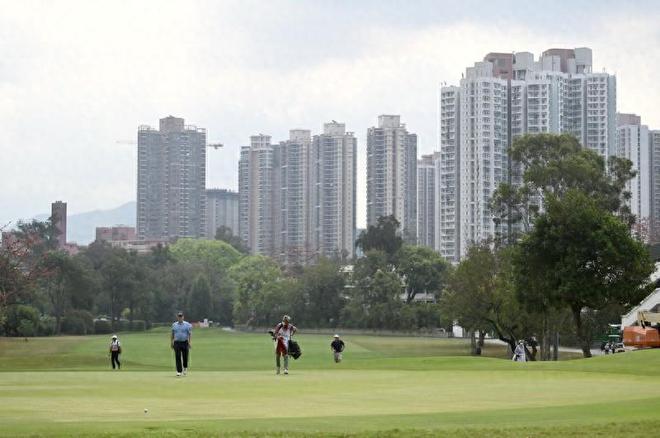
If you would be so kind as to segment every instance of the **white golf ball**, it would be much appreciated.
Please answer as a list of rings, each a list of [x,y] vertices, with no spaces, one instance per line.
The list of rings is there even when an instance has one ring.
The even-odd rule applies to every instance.
[[[148,410],[146,407],[144,410],[144,413],[147,413],[148,411]]]

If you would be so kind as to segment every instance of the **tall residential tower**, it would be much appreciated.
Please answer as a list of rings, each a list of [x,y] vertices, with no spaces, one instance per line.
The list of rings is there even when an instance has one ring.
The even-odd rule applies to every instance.
[[[393,215],[399,222],[405,240],[411,243],[416,243],[417,210],[416,190],[417,178],[416,174],[417,166],[417,136],[408,132],[405,125],[400,122],[400,115],[380,115],[378,119],[378,126],[369,128],[367,134],[367,225],[375,225],[379,217]]]
[[[253,136],[251,146],[242,148],[239,166],[239,196],[240,236],[253,253],[272,256],[285,265],[308,265],[323,256],[344,259],[354,256],[355,226],[356,152],[357,142],[352,132],[346,132],[344,123],[331,122],[324,125],[324,132],[312,138],[310,130],[290,130],[289,139],[271,146],[270,136]]]
[[[536,61],[530,52],[506,53],[489,53],[482,61],[467,69],[458,87],[442,87],[440,93],[440,159],[436,166],[438,181],[436,193],[438,201],[436,221],[436,249],[448,260],[456,262],[467,253],[469,246],[513,230],[506,225],[494,222],[490,207],[491,196],[501,182],[517,185],[521,182],[521,168],[509,160],[509,149],[513,141],[524,134],[545,133],[568,133],[574,135],[583,146],[593,150],[605,158],[617,153],[616,132],[616,79],[612,74],[592,72],[592,51],[588,48],[570,49],[549,49]]]
[[[143,125],[138,128],[138,170],[137,193],[137,235],[139,240],[168,240],[180,237],[198,238],[205,236],[205,209],[206,195],[205,191],[206,171],[206,130],[192,126],[186,126],[183,119],[170,116],[160,120],[159,130]]]
[[[312,230],[311,237],[313,246],[320,256],[344,259],[353,257],[355,253],[356,227],[356,182],[357,140],[352,132],[346,132],[345,124],[334,121],[324,124],[322,134],[314,136],[313,143],[312,172],[312,203],[311,220]]]
[[[632,168],[636,173],[635,177],[628,181],[626,189],[631,193],[629,204],[632,213],[636,218],[634,229],[637,236],[645,242],[649,240],[650,228],[652,180],[651,175],[651,151],[649,147],[649,131],[647,126],[641,124],[641,118],[633,114],[619,114],[617,116],[617,144],[616,155],[622,158],[626,158],[632,162]]]
[[[435,186],[436,182],[436,172],[435,163],[439,160],[438,153],[431,155],[423,155],[417,165],[417,244],[433,248],[435,241],[435,226],[436,202],[435,198],[436,192]]]

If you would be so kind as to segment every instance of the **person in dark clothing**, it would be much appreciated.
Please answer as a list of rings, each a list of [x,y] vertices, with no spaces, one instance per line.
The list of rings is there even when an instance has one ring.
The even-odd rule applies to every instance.
[[[344,343],[340,338],[338,334],[335,334],[333,340],[331,344],[331,349],[333,352],[335,364],[341,362],[342,358],[342,353],[345,347]]]
[[[118,339],[117,335],[113,335],[109,349],[109,351],[111,358],[112,369],[120,369],[121,365],[119,360],[119,356],[121,353],[121,345]]]
[[[171,347],[175,352],[176,377],[187,376],[188,366],[189,349],[191,348],[191,341],[192,325],[184,320],[182,311],[177,313],[177,321],[172,324],[171,341]]]

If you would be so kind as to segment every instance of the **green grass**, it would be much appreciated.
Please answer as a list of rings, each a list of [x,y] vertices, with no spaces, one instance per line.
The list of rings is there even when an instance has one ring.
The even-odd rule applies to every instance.
[[[240,436],[305,436],[309,435],[354,436],[576,436],[655,436],[660,428],[660,350],[634,352],[583,360],[522,364],[496,358],[507,355],[501,347],[487,346],[484,358],[466,356],[468,346],[463,340],[395,337],[353,336],[345,338],[347,347],[342,364],[332,363],[329,336],[299,335],[304,357],[291,363],[291,375],[274,376],[272,346],[269,336],[198,329],[194,332],[190,376],[175,378],[167,329],[121,335],[123,371],[111,372],[107,355],[108,336],[68,337],[29,339],[0,339],[0,435],[67,435]]]

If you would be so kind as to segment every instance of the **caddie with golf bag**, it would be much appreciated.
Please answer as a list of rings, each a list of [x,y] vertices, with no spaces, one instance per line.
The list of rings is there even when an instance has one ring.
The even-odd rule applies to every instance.
[[[282,321],[275,326],[271,333],[275,343],[276,374],[280,374],[281,364],[281,359],[283,356],[284,364],[284,375],[288,374],[288,363],[290,348],[292,355],[294,347],[299,353],[299,349],[297,345],[291,338],[297,329],[290,322],[290,318],[288,315],[284,315]]]

